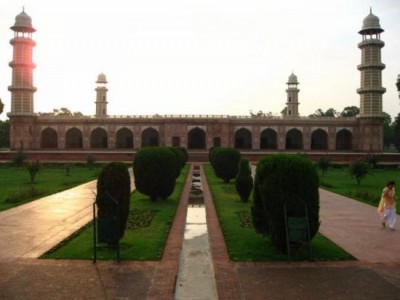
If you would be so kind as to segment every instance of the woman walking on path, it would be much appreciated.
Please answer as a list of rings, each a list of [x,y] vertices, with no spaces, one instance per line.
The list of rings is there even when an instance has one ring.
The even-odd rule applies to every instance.
[[[396,210],[395,187],[395,182],[393,181],[389,181],[386,186],[383,190],[381,199],[378,208],[378,212],[383,215],[381,222],[383,227],[386,227],[386,223],[388,226],[391,230],[395,230],[394,228],[397,216],[396,215]]]

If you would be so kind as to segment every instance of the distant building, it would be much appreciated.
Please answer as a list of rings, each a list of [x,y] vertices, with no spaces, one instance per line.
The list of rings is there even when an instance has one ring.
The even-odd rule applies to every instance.
[[[13,47],[13,58],[9,65],[12,69],[12,82],[8,89],[11,93],[11,110],[8,114],[10,121],[10,146],[12,150],[20,150],[57,152],[95,151],[106,154],[115,151],[132,151],[141,147],[162,145],[169,146],[183,146],[189,150],[206,151],[214,146],[233,147],[242,150],[258,152],[266,151],[323,152],[380,152],[383,148],[383,129],[382,94],[386,92],[382,85],[381,71],[386,67],[381,61],[381,49],[384,45],[379,36],[383,31],[376,16],[371,13],[364,19],[362,28],[359,32],[363,40],[357,45],[361,50],[362,63],[358,65],[361,75],[361,86],[357,91],[360,95],[360,114],[354,118],[342,118],[304,117],[299,115],[299,83],[297,77],[292,72],[287,82],[286,116],[279,117],[263,116],[207,116],[193,115],[111,116],[107,114],[107,80],[104,74],[98,74],[96,91],[95,116],[55,116],[51,114],[36,114],[34,108],[34,94],[37,90],[33,85],[33,70],[35,66],[32,60],[32,53],[35,42],[32,38],[34,31],[31,19],[24,11],[15,18],[15,23],[11,28],[14,32],[14,37],[10,42]]]

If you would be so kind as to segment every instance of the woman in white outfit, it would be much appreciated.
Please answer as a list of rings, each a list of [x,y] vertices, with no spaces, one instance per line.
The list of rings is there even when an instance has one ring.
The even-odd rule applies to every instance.
[[[395,230],[394,228],[396,221],[397,216],[396,214],[396,210],[395,187],[395,182],[393,181],[389,181],[386,186],[383,190],[381,199],[380,203],[378,207],[378,212],[382,214],[383,214],[381,221],[383,227],[386,227],[386,224],[391,230]]]

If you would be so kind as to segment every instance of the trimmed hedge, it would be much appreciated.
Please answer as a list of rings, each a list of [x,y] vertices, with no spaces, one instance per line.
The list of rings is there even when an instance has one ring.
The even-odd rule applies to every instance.
[[[271,239],[274,245],[284,253],[286,250],[286,236],[284,216],[284,203],[294,198],[302,200],[306,203],[309,221],[310,235],[311,239],[315,236],[319,228],[319,180],[317,172],[311,161],[305,157],[300,155],[274,154],[263,158],[258,164],[256,172],[256,183],[254,189],[254,205],[252,210],[253,216],[253,220],[259,232],[268,228]],[[302,206],[296,206],[291,204],[294,202],[288,202],[288,210],[291,216],[301,216],[303,212]],[[267,221],[267,227],[262,223]],[[265,219],[260,221],[260,217]]]
[[[235,182],[235,187],[240,197],[243,202],[247,202],[250,196],[251,192],[253,188],[253,180],[249,163],[250,162],[246,159],[241,159],[239,163],[238,172]]]
[[[149,196],[152,201],[156,201],[158,198],[165,199],[171,195],[175,186],[176,174],[180,171],[180,166],[175,153],[170,149],[166,147],[145,147],[147,148],[142,148],[136,153],[133,164],[133,169],[136,189],[141,193]]]
[[[111,219],[119,213],[119,232],[113,235],[119,239],[123,237],[125,230],[129,212],[131,188],[130,181],[130,176],[126,165],[119,162],[111,162],[104,167],[99,175],[97,183],[97,191],[96,200],[98,207],[98,219]],[[119,204],[119,212],[116,211],[116,206],[110,196],[114,198]],[[111,241],[110,244],[117,242],[118,241]]]
[[[210,150],[209,156],[210,162],[214,170],[216,176],[222,179],[225,183],[229,183],[231,179],[236,178],[238,171],[238,166],[241,156],[240,152],[236,149],[225,147],[216,147]]]

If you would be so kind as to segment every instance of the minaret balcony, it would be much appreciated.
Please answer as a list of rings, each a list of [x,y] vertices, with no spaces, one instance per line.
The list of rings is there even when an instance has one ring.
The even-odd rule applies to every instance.
[[[384,47],[385,43],[382,41],[378,39],[366,39],[358,44],[358,47],[361,49],[368,46],[377,46],[381,48]]]
[[[380,87],[361,87],[363,88],[358,88],[357,91],[358,94],[373,93],[375,93],[382,94],[386,92],[386,88]]]
[[[32,86],[26,86],[10,85],[12,86],[8,86],[8,90],[11,92],[18,91],[22,91],[29,92],[33,93],[37,91],[37,88]]]
[[[357,69],[361,71],[361,70],[370,69],[377,69],[382,70],[386,68],[385,64],[378,62],[370,62],[366,63],[362,63],[357,66]]]
[[[36,64],[35,63],[19,62],[13,61],[9,63],[9,66],[12,68],[22,67],[23,68],[36,68]]]

